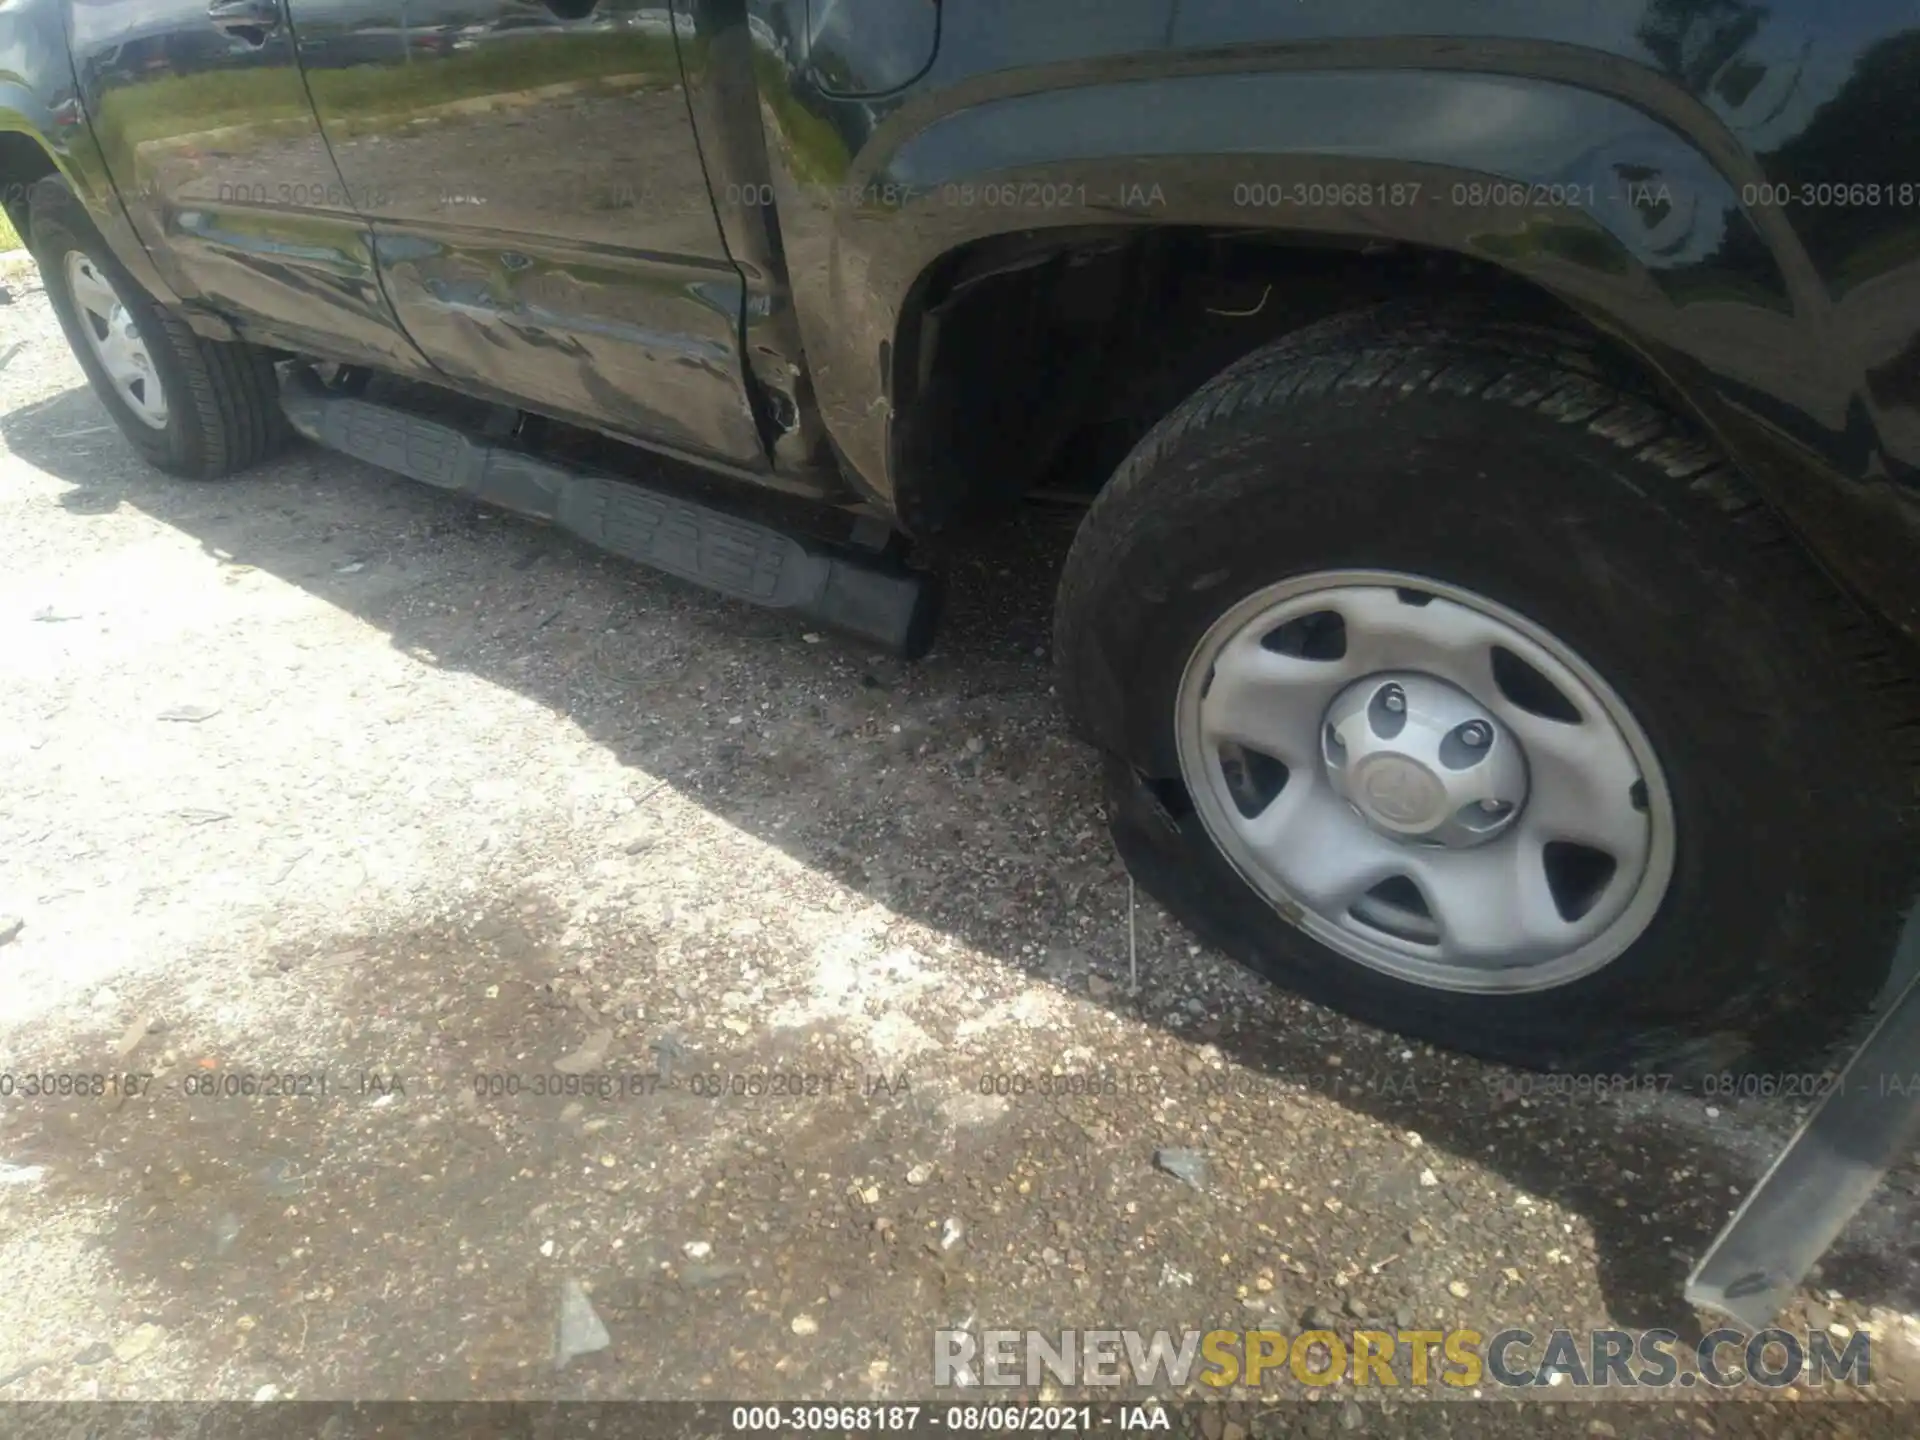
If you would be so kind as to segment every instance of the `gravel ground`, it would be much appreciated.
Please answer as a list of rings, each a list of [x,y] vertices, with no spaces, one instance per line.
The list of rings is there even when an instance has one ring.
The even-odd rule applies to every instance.
[[[948,626],[929,660],[905,667],[310,447],[221,485],[171,481],[138,462],[85,388],[31,273],[14,266],[0,320],[0,908],[21,924],[0,950],[0,1072],[151,1073],[145,1095],[0,1097],[0,1397],[33,1399],[930,1397],[932,1327],[1560,1326],[1703,1327],[1677,1298],[1687,1267],[1794,1122],[1788,1107],[1654,1096],[1602,1101],[1528,1097],[1523,1080],[1356,1025],[1257,983],[1131,892],[1104,836],[1094,761],[1058,724],[1045,652],[1051,587],[1074,517],[1037,506],[1015,525],[957,542]],[[1915,1175],[1903,1170],[1868,1208],[1786,1322],[1872,1330],[1879,1397],[1905,1397],[1920,1335]],[[1910,1434],[1903,1415],[1794,1393],[1794,1407],[1641,1405],[1671,1433]],[[1281,1392],[1348,1431],[1377,1394],[1286,1383]],[[532,1095],[539,1076],[642,1076],[625,1095]],[[1502,1405],[1458,1433],[1538,1433],[1540,1408]],[[246,1074],[313,1076],[286,1095],[217,1093]],[[1163,1147],[1199,1153],[1193,1184],[1155,1164]],[[609,1343],[556,1366],[557,1335],[600,1337]],[[1576,1404],[1573,1434],[1623,1428]]]

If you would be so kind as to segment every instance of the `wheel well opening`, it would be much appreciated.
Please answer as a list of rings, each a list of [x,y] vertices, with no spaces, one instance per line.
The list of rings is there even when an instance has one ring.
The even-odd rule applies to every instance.
[[[16,132],[0,133],[0,206],[23,243],[28,240],[28,220],[27,194],[33,183],[58,172],[47,152],[30,136]]]
[[[902,523],[922,534],[969,510],[989,510],[1036,493],[1069,500],[1091,498],[1150,426],[1225,366],[1282,335],[1337,312],[1425,294],[1453,303],[1484,304],[1504,317],[1570,326],[1607,339],[1552,294],[1508,273],[1451,252],[1327,237],[1173,228],[1021,232],[976,243],[948,255],[923,274],[909,297],[891,356],[891,396],[895,418],[892,461]]]

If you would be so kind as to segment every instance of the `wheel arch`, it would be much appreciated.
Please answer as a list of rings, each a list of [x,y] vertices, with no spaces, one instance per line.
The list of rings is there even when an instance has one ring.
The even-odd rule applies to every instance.
[[[1310,68],[1311,57],[1276,58],[1266,69],[1191,66],[1172,74],[1040,76],[1024,93],[972,93],[964,86],[912,97],[879,124],[852,163],[847,184],[862,196],[891,183],[900,202],[879,213],[840,203],[827,218],[833,239],[826,296],[862,295],[847,321],[807,325],[826,423],[848,464],[915,529],[938,520],[954,477],[926,473],[912,437],[929,367],[927,321],[985,255],[1017,265],[1090,247],[1153,243],[1155,234],[1230,235],[1329,255],[1380,251],[1456,259],[1612,334],[1704,418],[1718,403],[1709,372],[1830,422],[1846,412],[1844,382],[1811,365],[1781,377],[1763,357],[1818,341],[1819,288],[1783,224],[1740,203],[1747,162],[1710,113],[1653,76],[1621,79],[1622,94],[1543,76],[1498,72],[1498,53],[1481,69]],[[1488,185],[1567,204],[1490,202]],[[1342,203],[1340,187],[1370,186],[1371,200]],[[1330,193],[1334,204],[1294,203]]]
[[[30,243],[31,218],[26,198],[32,185],[51,176],[63,179],[108,245],[144,288],[165,306],[179,307],[179,297],[159,274],[126,216],[77,97],[64,85],[61,97],[51,104],[21,79],[0,74],[0,204],[24,242]],[[194,315],[191,323],[216,338],[230,338],[230,330],[213,316]]]
[[[34,182],[52,175],[67,174],[57,163],[53,152],[41,137],[41,131],[16,107],[29,98],[19,93],[19,87],[0,80],[0,205],[24,243],[29,235],[27,191]]]

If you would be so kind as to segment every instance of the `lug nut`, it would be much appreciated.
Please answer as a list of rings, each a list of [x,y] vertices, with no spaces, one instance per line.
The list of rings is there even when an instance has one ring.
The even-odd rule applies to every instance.
[[[1386,691],[1381,698],[1381,703],[1386,710],[1393,713],[1399,713],[1404,711],[1406,702],[1404,695],[1398,688],[1391,688]]]
[[[1484,799],[1479,802],[1479,808],[1484,812],[1491,814],[1499,814],[1508,808],[1507,802],[1496,799]]]
[[[1461,742],[1471,748],[1482,748],[1490,742],[1491,736],[1487,727],[1476,723],[1471,723],[1461,728],[1460,735]]]

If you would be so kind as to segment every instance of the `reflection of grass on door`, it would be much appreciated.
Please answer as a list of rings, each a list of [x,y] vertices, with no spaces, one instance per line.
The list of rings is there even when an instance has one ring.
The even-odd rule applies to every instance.
[[[419,58],[410,65],[356,66],[334,70],[318,68],[307,71],[307,82],[315,103],[331,122],[338,116],[351,131],[376,131],[439,104],[496,97],[509,105],[516,94],[555,84],[595,85],[644,75],[654,82],[678,83],[678,66],[671,39],[641,34],[594,34],[528,37],[496,42],[445,58]]]
[[[600,82],[643,75],[677,83],[678,71],[671,39],[639,33],[518,37],[486,43],[446,57],[418,56],[410,62],[309,69],[306,79],[315,101],[330,119],[355,132],[377,131],[405,123],[412,115],[442,103],[494,96],[509,104],[515,94],[551,84]],[[310,123],[308,103],[291,70],[277,68],[169,76],[111,91],[102,102],[103,120],[131,144],[181,137],[234,126],[265,127],[288,122],[301,129]]]
[[[844,181],[852,158],[843,139],[830,122],[806,109],[794,95],[776,59],[756,48],[752,60],[762,100],[777,116],[784,151],[796,180],[803,184],[830,185]]]

